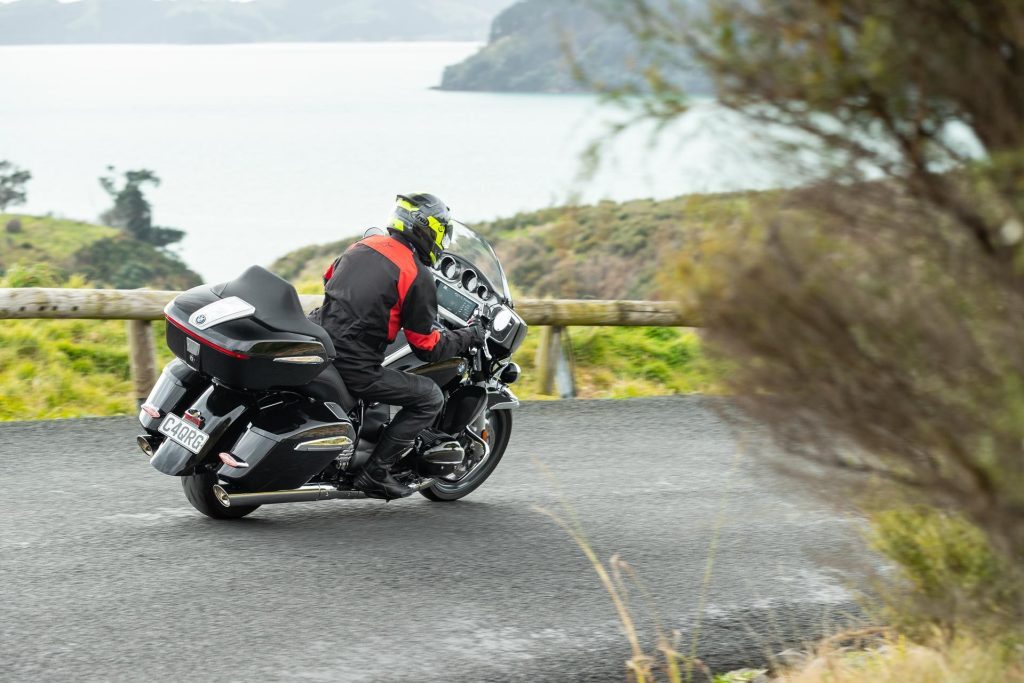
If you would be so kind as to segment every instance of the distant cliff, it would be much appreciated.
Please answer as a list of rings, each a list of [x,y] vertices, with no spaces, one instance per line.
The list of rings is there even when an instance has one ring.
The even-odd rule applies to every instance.
[[[413,40],[482,40],[494,15],[513,0],[252,0],[248,3],[225,0],[80,0],[72,3],[53,0],[17,0],[0,4],[0,44],[143,43],[205,43],[316,42]]]
[[[558,93],[588,91],[591,87],[577,77],[570,62],[575,61],[590,82],[613,87],[643,84],[642,72],[650,63],[637,43],[629,33],[596,8],[594,0],[522,0],[498,14],[493,23],[488,44],[473,56],[445,70],[441,90]],[[668,75],[694,93],[706,93],[709,89],[706,79],[695,73],[674,72]],[[567,47],[574,59],[568,58]]]

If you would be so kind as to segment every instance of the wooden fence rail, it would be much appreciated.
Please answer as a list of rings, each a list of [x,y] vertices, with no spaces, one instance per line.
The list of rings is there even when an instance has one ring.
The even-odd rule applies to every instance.
[[[155,350],[150,321],[162,319],[165,305],[180,293],[171,291],[44,288],[0,289],[0,319],[89,319],[127,320],[134,394],[137,399],[145,399],[156,378]],[[675,302],[651,301],[557,300],[521,299],[516,302],[516,311],[531,325],[551,328],[543,337],[538,357],[538,373],[541,393],[552,393],[557,352],[564,328],[574,326],[646,326],[697,327],[697,317]],[[323,295],[305,295],[300,298],[307,311],[320,304]]]

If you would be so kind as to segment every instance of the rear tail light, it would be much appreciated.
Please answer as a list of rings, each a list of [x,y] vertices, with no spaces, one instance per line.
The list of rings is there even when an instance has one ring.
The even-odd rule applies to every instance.
[[[155,406],[149,403],[146,403],[141,406],[141,410],[147,414],[150,417],[154,419],[159,419],[161,415],[160,410]]]
[[[165,315],[167,322],[180,330],[190,338],[221,353],[240,360],[248,360],[251,356],[224,348],[188,329],[185,325],[168,315]]]
[[[249,467],[248,463],[241,460],[237,459],[231,454],[227,452],[223,452],[218,455],[220,459],[226,466],[238,469],[244,469]]]

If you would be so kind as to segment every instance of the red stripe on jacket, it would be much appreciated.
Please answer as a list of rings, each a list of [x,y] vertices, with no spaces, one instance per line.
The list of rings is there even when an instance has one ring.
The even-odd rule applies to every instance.
[[[432,351],[440,341],[440,331],[434,330],[429,334],[425,335],[413,332],[406,328],[405,334],[409,343],[418,348],[427,351]]]
[[[399,268],[399,274],[397,290],[398,298],[396,303],[390,311],[388,333],[388,341],[393,342],[401,326],[401,312],[408,291],[418,274],[418,270],[412,250],[408,247],[389,236],[378,235],[362,240],[359,244],[363,244],[384,256]],[[406,335],[408,339],[410,334],[407,329]]]

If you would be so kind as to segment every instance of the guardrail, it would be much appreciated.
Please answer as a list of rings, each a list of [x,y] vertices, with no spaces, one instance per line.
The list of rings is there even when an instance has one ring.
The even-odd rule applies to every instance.
[[[134,395],[137,400],[144,400],[157,378],[156,356],[151,321],[162,319],[165,305],[181,292],[171,291],[90,289],[33,288],[0,289],[0,319],[90,319],[127,321]],[[697,327],[697,317],[677,303],[660,301],[552,300],[522,299],[516,301],[516,311],[532,326],[542,327],[538,356],[538,379],[541,393],[552,394],[556,362],[567,339],[564,328],[574,326],[650,326]],[[308,311],[322,302],[322,295],[304,295],[299,297]]]

